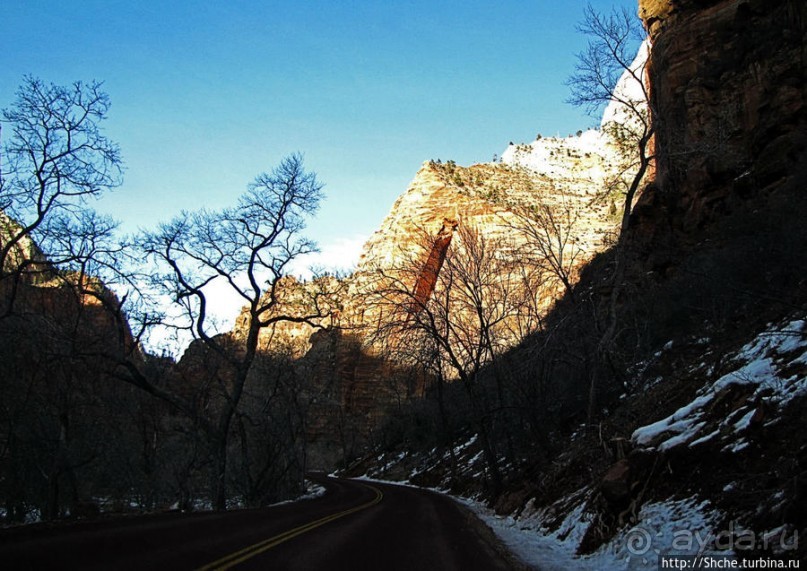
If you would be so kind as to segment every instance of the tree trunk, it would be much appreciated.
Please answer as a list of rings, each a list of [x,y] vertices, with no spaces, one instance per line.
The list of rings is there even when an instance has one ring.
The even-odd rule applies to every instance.
[[[490,439],[489,432],[483,419],[479,424],[479,433],[482,444],[483,456],[488,467],[491,479],[491,486],[490,491],[493,498],[497,497],[501,492],[503,485],[503,481],[501,473],[499,469],[496,455]]]
[[[48,520],[54,520],[59,517],[60,507],[59,473],[55,467],[48,475],[47,482],[47,496],[46,503],[43,515],[43,519]]]
[[[647,147],[654,131],[650,130],[641,139],[638,144],[639,150],[639,168],[632,181],[626,195],[620,230],[620,244],[625,235],[629,226],[629,220],[632,212],[633,200],[648,169],[651,158],[647,156]]]
[[[215,448],[214,479],[214,509],[217,511],[226,511],[226,481],[227,459],[227,440],[226,436],[220,435],[214,443]]]
[[[437,385],[438,407],[441,419],[442,428],[445,440],[450,444],[448,446],[449,450],[450,462],[449,469],[453,480],[457,477],[457,459],[451,437],[451,429],[445,404],[444,389],[443,383],[444,383],[442,372],[438,371],[437,376]]]
[[[491,487],[490,491],[493,497],[498,496],[502,489],[502,477],[498,465],[497,457],[487,424],[487,412],[480,405],[471,385],[470,377],[464,376],[461,380],[467,392],[475,418],[478,419],[477,423],[477,430],[482,446],[483,457],[485,460],[491,479]]]

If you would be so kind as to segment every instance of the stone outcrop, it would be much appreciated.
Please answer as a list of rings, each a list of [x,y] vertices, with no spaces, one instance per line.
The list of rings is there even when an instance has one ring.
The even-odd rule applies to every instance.
[[[807,58],[807,4],[800,0],[639,0],[640,13],[651,36],[653,49],[649,75],[652,86],[651,101],[657,140],[657,184],[643,199],[646,212],[655,212],[655,225],[670,224],[684,232],[703,226],[718,213],[729,211],[745,198],[775,189],[804,161],[807,144],[806,80]]]
[[[271,345],[282,346],[296,358],[302,357],[310,348],[309,339],[317,327],[330,327],[338,323],[341,314],[342,298],[344,288],[335,277],[326,276],[310,282],[299,281],[292,276],[285,276],[277,281],[273,289],[263,295],[263,303],[270,303],[269,297],[273,296],[272,307],[261,315],[262,320],[278,319],[278,321],[262,329],[259,335],[259,346],[265,350]],[[236,319],[232,332],[234,340],[243,340],[248,335],[249,321],[248,307],[244,307],[241,313]],[[315,317],[309,320],[297,321],[293,320],[318,315],[328,316],[322,319]],[[294,318],[289,320],[282,317]]]

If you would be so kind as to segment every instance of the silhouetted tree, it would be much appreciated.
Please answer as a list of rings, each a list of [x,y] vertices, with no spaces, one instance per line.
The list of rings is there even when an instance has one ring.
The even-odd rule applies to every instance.
[[[5,293],[0,314],[5,315],[11,312],[17,289],[21,281],[36,279],[36,274],[47,270],[49,264],[58,264],[65,254],[51,238],[54,217],[65,219],[80,216],[86,209],[85,201],[119,185],[121,181],[122,165],[119,147],[102,133],[100,124],[106,117],[111,103],[100,82],[76,82],[69,86],[47,84],[33,77],[26,77],[17,91],[13,105],[1,112],[6,137],[3,142],[0,172],[0,273],[0,286]]]
[[[579,54],[575,73],[567,80],[572,92],[569,102],[586,108],[589,113],[598,113],[608,102],[617,104],[615,116],[603,125],[603,131],[609,135],[624,159],[609,191],[622,188],[625,196],[621,216],[620,239],[616,246],[614,266],[611,276],[612,287],[610,295],[598,312],[597,328],[600,334],[597,352],[600,360],[608,365],[613,375],[618,373],[615,363],[615,341],[619,327],[618,305],[623,289],[626,260],[624,239],[629,223],[635,197],[654,159],[652,145],[654,129],[650,113],[648,89],[645,76],[646,60],[636,57],[636,47],[645,36],[637,16],[626,9],[614,9],[608,14],[600,14],[589,4],[585,10],[584,19],[577,29],[590,37],[587,49]],[[588,417],[591,424],[597,410],[598,368],[594,366],[589,389]],[[628,79],[625,89],[617,89],[621,77]]]
[[[502,436],[501,421],[512,404],[509,400],[508,375],[500,360],[501,355],[539,325],[530,297],[538,288],[529,282],[540,274],[524,272],[513,245],[500,239],[487,237],[473,227],[461,224],[452,232],[445,228],[432,237],[425,232],[421,252],[391,267],[377,268],[377,280],[366,304],[380,314],[378,336],[393,358],[416,359],[419,365],[431,370],[438,382],[448,379],[459,381],[465,389],[472,411],[472,422],[479,435],[493,493],[497,493],[502,484],[497,435]],[[482,384],[481,375],[485,368],[493,380],[492,392]],[[439,263],[435,252],[443,252],[444,259]],[[443,402],[438,402],[443,415]]]
[[[577,56],[577,63],[575,71],[567,82],[571,90],[570,104],[584,107],[587,112],[599,118],[604,106],[610,103],[618,104],[618,113],[614,120],[603,125],[603,129],[611,138],[626,159],[619,174],[614,180],[614,184],[622,186],[625,196],[620,230],[624,233],[627,229],[634,199],[653,159],[651,145],[654,130],[648,106],[649,96],[645,76],[646,61],[636,59],[637,47],[644,37],[643,29],[637,16],[626,9],[613,9],[609,14],[602,14],[589,5],[585,8],[583,21],[578,26],[579,31],[589,37],[587,48]],[[628,88],[623,90],[617,89],[620,79],[624,76],[629,77]]]
[[[582,250],[578,237],[581,212],[564,192],[554,188],[550,194],[552,202],[546,200],[530,205],[513,205],[509,207],[515,216],[508,224],[523,242],[520,246],[521,259],[525,269],[539,269],[546,276],[560,283],[571,300],[575,299],[575,273]]]
[[[288,322],[318,324],[316,320],[326,315],[330,308],[316,295],[312,295],[302,307],[284,307],[280,299],[281,282],[292,261],[315,250],[315,244],[301,236],[305,223],[305,217],[315,212],[321,198],[321,186],[314,173],[304,171],[301,155],[293,155],[284,159],[271,173],[259,175],[240,199],[236,207],[219,212],[201,211],[183,214],[143,238],[145,252],[161,269],[158,275],[159,284],[179,309],[174,326],[191,332],[199,343],[210,373],[216,375],[217,406],[200,415],[190,404],[147,382],[144,387],[170,400],[197,418],[211,442],[214,462],[214,505],[219,511],[226,508],[227,452],[232,426],[258,353],[260,331],[279,323]],[[215,283],[222,284],[242,300],[244,307],[241,338],[216,334],[209,321],[209,287]],[[144,385],[144,378],[133,378],[134,382]]]

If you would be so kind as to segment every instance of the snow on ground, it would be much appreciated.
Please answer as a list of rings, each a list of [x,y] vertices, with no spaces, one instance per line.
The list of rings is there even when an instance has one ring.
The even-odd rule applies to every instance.
[[[637,445],[651,448],[656,447],[662,451],[686,444],[692,447],[719,437],[726,443],[725,450],[735,452],[745,448],[748,444],[743,438],[760,407],[770,407],[778,411],[796,397],[807,394],[807,377],[801,372],[807,363],[807,321],[798,318],[782,326],[771,326],[730,358],[737,368],[702,389],[695,399],[669,416],[651,424],[639,428],[632,434],[632,441]],[[717,399],[733,386],[744,386],[753,391],[745,403],[726,417],[719,419],[710,418],[708,412]]]
[[[577,551],[593,518],[587,508],[591,490],[585,487],[547,507],[536,507],[531,500],[518,515],[497,515],[478,498],[458,497],[448,493],[448,481],[426,489],[451,497],[477,514],[511,551],[528,566],[544,571],[565,570],[620,570],[657,569],[659,556],[663,554],[680,556],[716,553],[711,550],[712,529],[723,517],[706,503],[695,499],[672,499],[662,502],[648,503],[640,509],[636,525],[618,533],[614,539],[592,554],[583,556],[577,555]],[[468,472],[482,467],[475,465],[481,461],[470,447],[477,440],[474,435],[454,448],[455,455],[464,454],[462,471]],[[356,480],[420,488],[409,481],[389,481],[381,470],[375,468]],[[410,478],[423,471],[423,466],[446,460],[433,449],[421,462],[419,467],[411,469]],[[550,524],[558,513],[567,515],[559,526]],[[377,459],[379,464],[388,469],[392,463],[383,455]]]
[[[659,568],[659,558],[663,555],[681,557],[698,555],[733,556],[732,550],[718,552],[714,547],[715,538],[720,536],[712,530],[722,517],[721,513],[711,508],[707,502],[690,499],[648,503],[639,512],[637,525],[619,532],[614,539],[590,555],[577,555],[577,550],[591,521],[586,509],[585,490],[581,490],[559,501],[568,504],[577,503],[557,529],[550,531],[546,527],[547,510],[528,507],[519,517],[497,515],[480,501],[450,495],[444,489],[424,488],[450,497],[476,514],[514,555],[529,567],[542,571],[600,571],[604,570],[627,571]],[[411,483],[385,480],[364,475],[355,480],[419,488]]]
[[[38,523],[42,521],[42,515],[40,510],[35,509],[26,513],[22,524],[29,524]],[[0,508],[0,522],[6,522],[8,513],[5,508]],[[0,523],[0,529],[7,527],[12,527],[19,524],[12,524]]]
[[[326,490],[324,487],[317,483],[306,479],[305,482],[306,490],[303,495],[296,498],[275,503],[270,506],[271,507],[292,503],[304,500],[315,499],[325,494]]]
[[[395,472],[397,478],[407,474],[407,479],[403,481],[407,483],[411,480],[416,480],[418,476],[436,471],[439,467],[448,465],[450,458],[448,451],[434,448],[427,453],[420,453],[408,456],[405,452],[395,453],[383,453],[378,455],[374,466],[368,469],[365,478],[376,478],[383,482]],[[458,443],[453,449],[453,454],[457,461],[457,474],[464,477],[480,477],[484,471],[483,453],[474,446],[477,442],[478,436],[473,434]],[[451,478],[450,472],[445,471],[444,477],[440,485],[444,489],[448,489]]]
[[[493,530],[506,546],[526,564],[542,571],[591,570],[634,570],[659,568],[659,558],[663,555],[682,557],[696,555],[719,555],[712,546],[715,536],[712,531],[720,516],[719,512],[711,509],[707,502],[699,502],[694,499],[674,500],[646,504],[639,512],[639,524],[621,532],[611,541],[592,554],[579,556],[576,552],[590,522],[583,503],[578,505],[555,531],[547,532],[542,521],[543,510],[518,519],[508,516],[498,516],[480,503],[459,499],[471,509]],[[731,552],[721,552],[720,556],[732,555]]]
[[[319,484],[308,480],[306,480],[306,493],[296,499],[298,500],[304,500],[317,498],[325,494],[326,488]]]

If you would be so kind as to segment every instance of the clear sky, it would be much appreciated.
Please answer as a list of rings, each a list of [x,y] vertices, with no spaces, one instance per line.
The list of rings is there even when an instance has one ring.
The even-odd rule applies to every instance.
[[[372,232],[424,160],[440,158],[464,164],[488,161],[511,141],[531,141],[537,133],[566,135],[593,122],[564,102],[569,92],[563,83],[585,41],[574,29],[586,2],[580,0],[464,1],[232,1],[226,2],[99,0],[7,0],[0,9],[0,54],[0,105],[7,106],[24,73],[57,83],[94,79],[103,80],[113,104],[106,130],[121,145],[127,168],[124,185],[98,205],[130,227],[151,226],[185,208],[228,206],[256,174],[273,166],[284,155],[298,150],[326,184],[327,199],[310,230],[322,243]],[[635,0],[613,2],[635,10]],[[605,10],[612,2],[599,0],[594,5]]]
[[[5,0],[0,5],[0,106],[7,106],[25,73],[56,83],[95,79],[103,81],[113,103],[105,132],[120,144],[127,169],[123,185],[95,206],[121,221],[126,231],[151,227],[184,209],[228,207],[258,173],[271,169],[283,156],[298,150],[324,183],[327,197],[317,218],[310,225],[310,234],[334,261],[339,251],[363,242],[375,229],[425,160],[441,158],[465,165],[489,161],[511,142],[531,142],[538,133],[564,136],[597,123],[566,103],[568,89],[564,84],[586,39],[574,30],[582,15],[586,0],[451,0],[297,1]],[[617,5],[636,11],[636,0],[592,0],[598,11]]]

